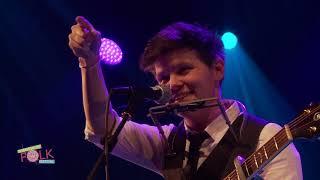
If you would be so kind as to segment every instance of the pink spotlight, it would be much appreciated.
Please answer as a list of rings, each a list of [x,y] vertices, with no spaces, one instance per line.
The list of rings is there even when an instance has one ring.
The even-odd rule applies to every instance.
[[[122,52],[120,48],[115,42],[111,40],[106,38],[102,38],[101,41],[101,45],[99,50],[99,54],[101,61],[107,64],[114,65],[120,63],[122,58]]]

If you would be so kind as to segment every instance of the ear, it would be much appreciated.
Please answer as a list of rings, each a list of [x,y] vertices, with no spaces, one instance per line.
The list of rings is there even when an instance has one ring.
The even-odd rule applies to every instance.
[[[220,82],[221,81],[224,79],[224,60],[219,57],[218,57],[213,64],[213,77],[215,77],[215,80]]]

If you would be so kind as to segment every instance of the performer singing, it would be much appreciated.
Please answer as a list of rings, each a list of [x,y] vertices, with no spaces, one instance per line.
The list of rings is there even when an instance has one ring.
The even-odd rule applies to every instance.
[[[144,124],[139,124],[131,121],[127,122],[120,134],[116,146],[111,153],[117,156],[158,173],[168,180],[189,179],[209,179],[221,179],[234,169],[233,160],[238,155],[246,158],[265,143],[281,129],[279,125],[265,121],[247,113],[243,105],[239,102],[230,100],[224,103],[226,113],[239,140],[237,142],[230,131],[219,109],[215,107],[198,110],[194,112],[184,112],[179,115],[184,118],[178,127],[171,124],[162,126],[174,154],[170,156],[166,154],[163,142],[156,127]],[[221,86],[224,76],[225,59],[223,46],[219,36],[213,32],[199,25],[178,22],[168,25],[149,40],[140,60],[140,67],[146,72],[151,72],[159,84],[164,84],[169,86],[172,92],[172,102],[183,102],[197,99],[213,97],[221,98]],[[79,58],[82,79],[83,101],[86,119],[85,138],[102,149],[101,140],[106,132],[104,119],[106,103],[108,92],[105,85],[98,54],[101,38],[100,33],[83,17],[76,17],[76,24],[72,26],[69,38],[69,45],[74,54]],[[271,180],[278,179],[290,180],[295,179],[302,179],[300,156],[294,145],[290,144],[259,173],[260,177]],[[121,120],[116,112],[110,107],[108,132],[112,133]]]

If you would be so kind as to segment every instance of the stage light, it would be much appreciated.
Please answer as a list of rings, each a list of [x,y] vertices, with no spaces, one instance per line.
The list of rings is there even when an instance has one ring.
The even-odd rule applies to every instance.
[[[237,44],[237,40],[238,41],[236,36],[232,33],[231,32],[227,32],[223,34],[221,38],[222,41],[224,45],[225,50],[226,49],[230,49],[234,48]]]
[[[120,63],[122,58],[123,53],[122,52],[120,48],[115,42],[111,40],[106,38],[102,38],[101,41],[101,45],[99,50],[99,54],[101,61],[107,64],[114,65]]]

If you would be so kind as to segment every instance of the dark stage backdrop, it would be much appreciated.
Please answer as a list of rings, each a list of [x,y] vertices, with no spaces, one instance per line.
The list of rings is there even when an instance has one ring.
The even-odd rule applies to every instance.
[[[0,10],[0,56],[1,60],[0,81],[0,129],[0,179],[10,180],[15,179],[84,179],[100,153],[98,148],[84,140],[84,114],[82,106],[80,70],[77,61],[68,47],[68,35],[77,15],[86,16],[103,35],[117,42],[124,52],[123,62],[116,66],[103,66],[107,86],[133,85],[150,85],[155,84],[151,77],[139,71],[137,62],[147,40],[163,26],[174,21],[198,22],[217,29],[220,33],[229,30],[237,34],[242,48],[250,57],[275,89],[292,109],[292,113],[283,115],[286,119],[272,120],[280,123],[287,122],[311,101],[319,101],[320,86],[319,82],[320,18],[318,1],[280,0],[258,1],[251,0],[243,1],[235,0],[213,1],[180,0],[176,1],[163,0],[159,1],[154,0],[136,1],[108,0],[103,1],[55,0],[27,1],[12,0],[1,3]],[[110,173],[112,179],[161,179],[161,177],[149,171],[115,157],[110,157]],[[316,179],[320,157],[318,153],[320,149],[319,142],[311,142],[297,141],[296,146],[300,152],[305,179]],[[25,157],[16,151],[21,148],[41,144],[42,158],[55,159],[55,164],[38,164],[27,162]],[[141,110],[136,116],[137,122],[152,124],[145,116],[145,110]],[[116,106],[123,104],[125,99],[118,98],[113,100]],[[104,169],[100,168],[97,179],[104,179]],[[259,99],[252,99],[253,104],[259,105]],[[263,113],[268,113],[267,107]],[[282,108],[276,109],[281,112]]]

